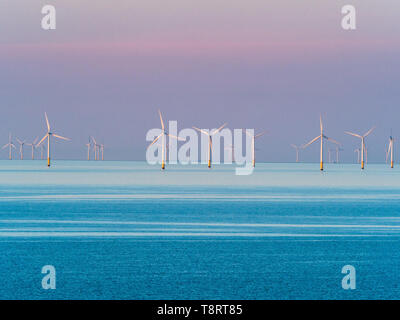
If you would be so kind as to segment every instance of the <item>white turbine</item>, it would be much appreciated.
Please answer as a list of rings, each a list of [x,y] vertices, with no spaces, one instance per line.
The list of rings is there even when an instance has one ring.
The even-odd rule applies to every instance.
[[[70,141],[70,139],[61,136],[52,132],[51,129],[49,121],[47,115],[47,113],[45,113],[45,117],[47,128],[47,132],[45,136],[41,139],[37,146],[40,146],[47,138],[47,166],[50,167],[50,160],[51,154],[50,150],[51,142],[51,137],[52,137],[68,141]]]
[[[9,148],[9,160],[12,160],[12,148],[16,149],[16,148],[12,141],[12,136],[10,132],[9,134],[9,142],[5,145],[2,147],[2,149]]]
[[[34,160],[34,151],[36,147],[36,144],[38,140],[38,137],[36,137],[34,141],[31,143],[27,143],[27,146],[31,146],[32,150],[32,160]]]
[[[20,159],[23,160],[23,147],[25,144],[25,140],[23,141],[19,140],[21,139],[16,138],[16,139],[20,146],[19,151],[20,149]]]
[[[253,135],[249,132],[247,130],[243,130],[252,140],[251,146],[252,150],[252,166],[255,167],[255,139],[259,137],[260,137],[266,133],[266,131],[264,131],[258,134]]]
[[[163,171],[165,168],[166,147],[166,141],[165,137],[168,136],[169,138],[173,138],[179,141],[185,141],[185,139],[180,138],[176,136],[170,134],[166,131],[163,119],[160,110],[158,110],[159,115],[161,124],[161,129],[162,131],[160,135],[156,137],[153,141],[148,147],[148,148],[155,143],[161,138],[163,139],[161,140],[162,146],[162,158],[161,167]]]
[[[320,140],[320,170],[323,171],[323,143],[324,139],[325,139],[334,143],[340,146],[341,144],[338,142],[324,135],[323,130],[322,116],[320,114],[320,135],[315,138],[309,142],[305,145],[304,144],[303,148],[309,147],[308,146],[317,141]]]
[[[304,148],[302,147],[304,146],[299,146],[292,144],[291,143],[291,147],[293,147],[296,151],[296,162],[299,162],[299,150]]]
[[[386,162],[388,162],[389,155],[390,153],[391,164],[391,168],[394,168],[394,153],[393,155],[394,149],[394,140],[392,136],[390,136],[389,141],[389,146],[386,155]]]
[[[214,135],[223,129],[227,124],[227,122],[220,127],[219,128],[212,131],[211,133],[205,130],[196,127],[192,127],[196,130],[203,134],[207,135],[208,137],[209,142],[208,145],[208,168],[211,168],[212,150],[212,136]]]
[[[345,133],[356,137],[361,139],[361,169],[364,169],[365,165],[364,158],[364,151],[365,153],[365,158],[367,161],[367,150],[365,142],[365,138],[372,133],[372,132],[375,128],[376,127],[372,127],[372,128],[363,135],[362,135],[347,131],[345,131]]]

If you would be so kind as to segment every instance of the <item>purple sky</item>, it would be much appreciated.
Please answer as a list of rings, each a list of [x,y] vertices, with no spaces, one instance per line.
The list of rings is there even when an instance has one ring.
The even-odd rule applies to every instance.
[[[157,108],[161,109],[166,120],[178,120],[179,129],[190,127],[214,128],[225,122],[232,128],[253,128],[257,131],[268,130],[269,134],[259,139],[257,158],[261,161],[293,161],[295,155],[289,144],[303,144],[318,134],[320,112],[324,115],[326,134],[344,144],[343,160],[352,161],[358,141],[342,132],[348,130],[362,133],[377,124],[377,131],[367,139],[370,161],[383,161],[390,129],[400,140],[400,36],[400,3],[396,0],[375,0],[351,1],[357,10],[357,31],[344,31],[341,27],[341,7],[350,2],[310,0],[296,1],[173,0],[119,1],[62,0],[54,1],[22,0],[3,0],[0,5],[0,144],[6,143],[9,130],[22,139],[30,140],[45,133],[44,111],[46,111],[56,131],[71,138],[73,142],[56,144],[54,158],[84,158],[86,154],[85,144],[90,134],[106,144],[106,159],[144,160],[147,143],[145,137],[147,130],[159,126]],[[57,10],[57,31],[43,31],[40,27],[41,7],[54,2]],[[300,156],[306,161],[318,161],[318,146],[312,146]],[[6,158],[8,153],[1,151],[0,158]]]

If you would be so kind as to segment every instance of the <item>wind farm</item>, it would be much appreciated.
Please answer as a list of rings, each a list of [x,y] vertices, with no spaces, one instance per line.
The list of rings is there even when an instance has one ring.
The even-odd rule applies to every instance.
[[[372,128],[363,135],[362,135],[348,131],[345,131],[346,134],[356,137],[360,139],[361,139],[361,145],[360,149],[361,155],[361,169],[364,170],[365,166],[365,162],[367,154],[367,149],[365,141],[365,138],[371,134],[374,131],[375,127],[372,127]]]

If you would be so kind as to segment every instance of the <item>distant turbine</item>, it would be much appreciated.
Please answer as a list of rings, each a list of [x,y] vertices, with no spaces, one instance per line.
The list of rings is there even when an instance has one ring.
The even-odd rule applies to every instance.
[[[343,149],[338,146],[336,148],[336,163],[339,163],[339,152],[345,150]]]
[[[16,149],[16,148],[12,141],[12,136],[10,132],[9,135],[9,142],[1,148],[4,149],[8,147],[9,149],[9,160],[12,160],[12,148]]]
[[[47,115],[47,113],[45,113],[45,117],[47,128],[47,132],[46,134],[41,140],[38,144],[37,146],[40,146],[47,138],[47,166],[50,167],[50,158],[51,152],[50,154],[51,137],[52,137],[68,141],[71,139],[63,137],[52,132],[50,126],[49,121]]]
[[[304,146],[299,146],[292,144],[291,143],[291,147],[293,147],[296,151],[296,162],[299,162],[299,150],[304,148],[302,147]]]
[[[328,163],[332,163],[331,156],[331,148],[328,148]]]
[[[43,160],[43,152],[45,147],[42,143],[40,146],[41,150],[41,160]],[[36,147],[38,147],[37,145]]]
[[[91,145],[90,136],[89,139],[88,144],[86,144],[87,148],[87,159],[89,162],[90,158],[90,149]]]
[[[205,130],[194,127],[193,128],[201,133],[202,133],[208,136],[209,143],[208,144],[208,168],[211,168],[212,150],[212,136],[214,135],[223,129],[227,124],[227,122],[220,127],[212,132],[211,133]]]
[[[324,135],[323,130],[322,116],[320,114],[320,135],[315,138],[305,145],[304,145],[303,149],[307,147],[316,141],[320,139],[320,170],[323,171],[323,140],[326,139],[338,145],[340,145],[340,143]]]
[[[31,143],[27,143],[27,146],[31,146],[32,150],[32,160],[34,160],[34,150],[36,147],[36,145],[38,138],[37,136],[34,141]]]
[[[356,154],[357,152],[357,162],[359,165],[360,161],[360,148],[356,148],[354,151]]]
[[[255,167],[255,139],[265,134],[267,132],[265,131],[264,131],[258,134],[254,135],[251,134],[246,130],[243,131],[246,133],[250,138],[251,136],[252,142],[251,146],[252,150],[252,166]]]
[[[91,137],[93,142],[94,159],[94,160],[98,160],[99,149],[99,145],[97,143],[96,139],[93,137]]]
[[[23,141],[19,140],[21,139],[16,138],[17,141],[20,145],[20,159],[23,160],[23,147],[25,144],[25,140]]]
[[[160,135],[154,139],[152,143],[148,146],[148,148],[155,143],[161,138],[162,138],[161,143],[162,141],[162,165],[161,167],[163,171],[165,168],[166,146],[165,145],[166,141],[165,136],[169,136],[167,137],[172,138],[179,140],[177,141],[185,141],[185,140],[176,136],[170,134],[166,131],[164,123],[160,110],[158,110],[159,115],[162,129],[161,128],[162,131]]]
[[[361,135],[354,133],[346,131],[344,132],[347,134],[357,137],[361,139],[361,169],[364,169],[365,164],[364,163],[364,151],[365,153],[365,159],[367,159],[367,151],[365,142],[365,138],[370,134],[371,134],[375,127],[373,127],[363,135]]]
[[[98,147],[100,147],[99,151],[101,151],[101,160],[104,161],[104,146],[105,148],[104,144],[100,144],[100,146]]]
[[[394,157],[393,153],[394,145],[394,140],[392,136],[390,136],[389,141],[389,145],[388,150],[386,154],[386,161],[387,163],[389,156],[389,152],[390,154],[391,164],[391,168],[394,168]]]

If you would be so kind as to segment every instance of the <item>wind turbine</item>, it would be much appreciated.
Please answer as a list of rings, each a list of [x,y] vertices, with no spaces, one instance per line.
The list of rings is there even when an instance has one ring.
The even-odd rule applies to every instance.
[[[255,167],[255,139],[265,134],[267,132],[265,131],[264,131],[258,134],[253,135],[246,130],[243,131],[246,133],[250,138],[251,136],[252,142],[251,146],[252,150],[252,166]]]
[[[28,146],[31,146],[32,150],[32,160],[34,160],[34,150],[36,147],[36,145],[38,138],[37,136],[34,141],[31,143],[27,143]]]
[[[94,160],[98,160],[98,159],[99,149],[98,151],[99,145],[98,146],[97,142],[94,137],[91,137],[93,142],[94,159]]]
[[[47,138],[47,166],[50,167],[50,161],[51,151],[50,153],[51,137],[52,137],[68,141],[70,141],[70,139],[68,138],[66,138],[52,132],[51,129],[47,115],[46,111],[45,113],[45,117],[47,128],[47,132],[46,134],[41,140],[38,144],[37,146],[40,146]]]
[[[361,169],[364,169],[365,164],[364,161],[364,151],[365,153],[365,157],[367,160],[367,152],[366,148],[365,139],[369,134],[371,134],[375,127],[373,127],[363,135],[361,135],[347,131],[345,131],[345,133],[356,137],[361,139]]]
[[[211,133],[205,130],[194,127],[193,128],[201,133],[202,133],[208,136],[209,141],[208,146],[208,168],[211,168],[212,147],[212,136],[214,135],[223,129],[227,124],[227,122],[220,127],[211,132]]]
[[[43,151],[45,147],[42,143],[40,146],[41,150],[41,160],[43,160]],[[36,147],[38,147],[37,145]]]
[[[324,139],[325,139],[334,143],[340,146],[340,143],[324,135],[323,130],[322,116],[320,114],[320,135],[315,138],[302,147],[305,148],[320,139],[320,170],[323,171],[323,143]]]
[[[19,140],[21,139],[16,138],[17,141],[20,145],[20,159],[23,160],[23,147],[25,144],[25,140],[23,141]]]
[[[99,153],[101,150],[101,160],[104,161],[104,146],[105,148],[104,144],[100,144],[99,149]]]
[[[304,146],[299,146],[292,144],[291,143],[291,147],[293,147],[296,151],[296,162],[299,162],[299,150],[304,148],[302,147]]]
[[[353,151],[356,153],[357,153],[357,163],[360,163],[360,150],[361,149],[357,148]]]
[[[89,162],[90,158],[90,151],[91,143],[90,138],[89,136],[89,140],[87,144],[86,143],[87,149],[87,159]]]
[[[336,148],[336,163],[339,163],[339,152],[345,150],[343,149],[338,146]]]
[[[386,162],[387,162],[389,157],[389,153],[390,153],[391,163],[391,168],[394,168],[394,157],[393,153],[394,145],[394,140],[392,136],[392,134],[389,139],[389,145],[388,150],[386,154]]]
[[[162,162],[161,167],[163,171],[165,168],[166,147],[165,145],[166,141],[165,137],[168,136],[169,138],[173,138],[178,140],[179,141],[185,141],[185,139],[180,138],[176,136],[170,134],[166,131],[163,119],[160,110],[158,110],[159,115],[162,129],[161,128],[162,131],[160,135],[156,137],[153,141],[148,147],[148,148],[155,143],[161,138],[162,146]]]
[[[12,160],[12,148],[16,149],[16,148],[12,141],[12,136],[10,132],[9,135],[9,142],[1,148],[4,149],[8,147],[9,149],[9,160]]]
[[[331,148],[328,148],[328,163],[332,163],[331,156]]]

